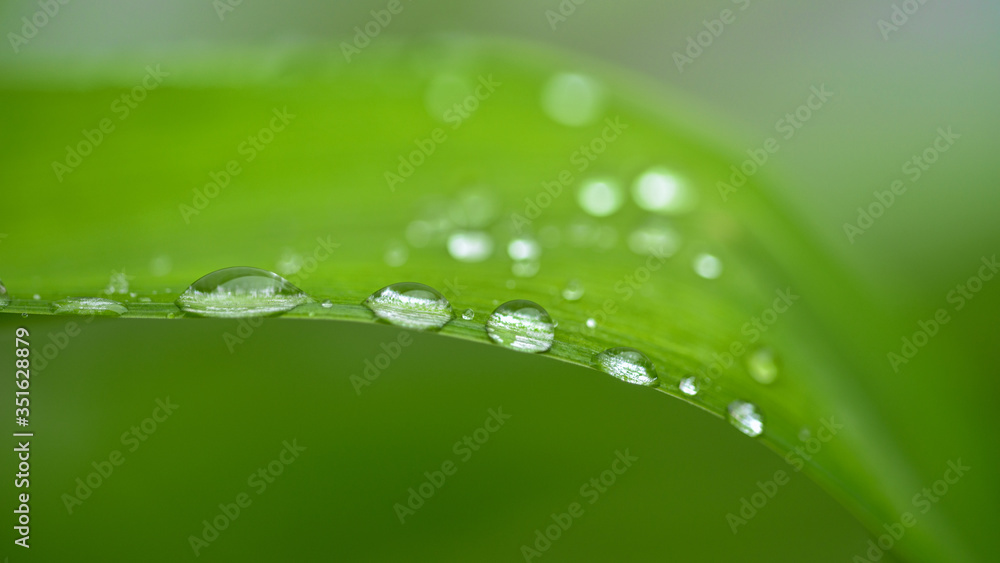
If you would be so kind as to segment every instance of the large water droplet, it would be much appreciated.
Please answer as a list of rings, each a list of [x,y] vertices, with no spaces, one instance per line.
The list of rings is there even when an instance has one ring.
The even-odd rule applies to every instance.
[[[395,325],[420,330],[439,329],[453,319],[453,313],[450,303],[440,292],[424,284],[409,282],[402,282],[385,287],[375,292],[364,301],[364,305],[374,312],[378,318]]]
[[[728,405],[728,413],[730,423],[746,435],[753,437],[759,436],[763,432],[764,426],[762,417],[754,404],[742,401],[734,401]]]
[[[623,200],[621,187],[616,180],[608,178],[601,178],[587,180],[581,184],[577,192],[577,200],[582,209],[589,214],[596,217],[603,217],[611,215],[621,208]]]
[[[604,110],[606,95],[603,87],[594,79],[585,75],[569,73],[562,73],[554,76],[547,82],[542,93],[542,106],[545,113],[552,119],[561,124],[571,126],[582,126],[592,123],[598,119]]]
[[[301,304],[311,302],[311,298],[301,290],[277,274],[261,269],[249,267],[230,267],[213,272],[196,281],[183,293],[179,296],[175,303],[184,312],[197,316],[228,318],[257,317],[275,315],[288,311]]]
[[[525,352],[545,352],[550,348],[554,340],[555,326],[550,316],[544,308],[534,302],[526,300],[514,300],[500,305],[489,317],[486,322],[488,336],[495,342],[504,346]]]
[[[85,315],[112,316],[116,317],[126,313],[128,310],[126,306],[118,302],[109,299],[97,298],[68,298],[51,303],[51,311],[56,314],[76,314]]]
[[[778,375],[778,367],[773,350],[766,347],[758,349],[751,353],[747,360],[747,367],[753,379],[760,383],[765,385],[773,383]]]
[[[624,347],[616,347],[604,351],[594,356],[593,363],[596,367],[609,374],[628,383],[647,386],[654,386],[658,384],[658,377],[653,362],[643,353],[632,348]]]
[[[697,380],[694,376],[690,376],[683,379],[679,382],[679,390],[686,395],[691,396],[696,396],[699,390],[699,386]]]

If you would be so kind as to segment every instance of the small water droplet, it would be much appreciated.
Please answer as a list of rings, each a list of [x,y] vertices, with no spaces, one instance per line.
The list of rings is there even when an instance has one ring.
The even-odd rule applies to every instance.
[[[763,432],[764,426],[762,417],[754,404],[742,401],[734,401],[728,405],[728,413],[730,423],[746,435],[753,437],[759,436]]]
[[[333,307],[333,302],[328,299],[321,302],[321,306],[324,308],[329,309]]]
[[[540,263],[536,260],[525,260],[523,261],[517,261],[512,264],[511,267],[512,274],[517,277],[528,278],[535,276],[540,271]]]
[[[448,241],[448,249],[449,253],[453,258],[462,262],[473,263],[480,262],[489,258],[492,254],[494,245],[492,237],[488,233],[480,231],[457,231],[450,235]]]
[[[463,312],[462,317],[465,320],[473,320],[475,316],[475,315],[474,311],[470,308],[471,309],[467,309]]]
[[[51,303],[51,311],[56,314],[82,314],[104,316],[120,316],[128,311],[127,307],[120,303],[112,300],[100,298],[68,298]]]
[[[620,185],[616,180],[608,178],[599,178],[585,181],[580,186],[577,192],[577,200],[582,209],[589,214],[596,217],[607,217],[620,209],[623,202],[622,191]]]
[[[695,192],[667,169],[662,167],[653,167],[642,174],[633,182],[632,191],[633,197],[637,205],[644,210],[657,212],[677,214],[691,211],[697,206],[697,196]]]
[[[597,327],[597,323],[595,319],[591,318],[588,318],[585,323],[586,327],[590,329],[594,329]]]
[[[505,283],[505,287],[512,290],[516,288],[516,281],[512,279],[508,279]]]
[[[439,329],[453,319],[453,313],[450,303],[440,292],[426,285],[412,282],[402,282],[385,287],[377,291],[365,300],[363,304],[373,311],[378,318],[395,325],[420,330]]]
[[[693,396],[697,395],[699,388],[698,382],[694,376],[690,376],[683,379],[679,382],[679,390],[683,393],[689,396]]]
[[[175,303],[184,312],[197,316],[228,318],[259,317],[283,313],[301,304],[311,302],[311,298],[301,290],[277,274],[261,269],[249,267],[230,267],[213,272],[196,281],[178,297]]]
[[[577,279],[573,279],[568,282],[566,286],[562,291],[562,297],[568,301],[576,301],[582,298],[585,292],[583,284]]]
[[[152,301],[152,299],[148,297],[140,297],[139,300],[139,302],[144,303],[151,303]]]
[[[520,237],[510,241],[507,247],[508,256],[513,260],[520,261],[537,259],[541,253],[541,247],[535,240],[525,237]]]
[[[592,362],[599,369],[625,382],[638,385],[653,386],[658,385],[658,377],[653,362],[643,353],[632,348],[624,347],[616,347],[604,351],[594,356]]]
[[[570,73],[563,73],[552,76],[544,87],[542,94],[542,107],[547,116],[558,123],[569,126],[582,126],[592,123],[598,119],[604,110],[606,96],[603,87],[594,79],[586,75]]]
[[[135,292],[132,292],[129,294],[130,298],[135,298],[139,295]]]
[[[0,281],[0,309],[5,308],[10,302],[10,298],[4,285],[2,281]]]
[[[41,298],[42,297],[38,294],[34,294],[33,296],[33,300],[40,300]]]
[[[298,273],[302,268],[304,261],[303,256],[291,248],[285,248],[283,251],[276,264],[277,272],[284,276],[290,276]]]
[[[710,254],[702,253],[696,256],[693,260],[692,265],[696,274],[705,279],[716,279],[721,276],[723,269],[723,265],[720,259]]]
[[[24,312],[21,314],[22,318],[27,318],[29,316],[28,313]]]
[[[554,340],[555,328],[552,319],[545,309],[536,303],[526,300],[513,300],[500,305],[488,318],[486,322],[487,332],[490,339],[499,344],[522,352],[545,352],[551,347]]]
[[[767,347],[762,347],[751,353],[747,360],[747,366],[751,376],[759,383],[767,385],[773,383],[776,379],[778,375],[778,368],[774,353],[772,349]]]

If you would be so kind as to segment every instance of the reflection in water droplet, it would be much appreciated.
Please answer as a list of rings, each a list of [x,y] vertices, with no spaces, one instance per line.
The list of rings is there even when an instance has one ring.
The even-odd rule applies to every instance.
[[[569,126],[582,126],[595,122],[603,113],[606,98],[604,88],[594,79],[586,75],[568,73],[554,75],[545,85],[542,94],[542,107],[547,116],[558,123]]]
[[[658,384],[658,377],[653,362],[641,352],[632,348],[624,347],[619,347],[606,350],[594,356],[592,361],[596,367],[609,374],[628,383],[647,386],[654,386]]]
[[[450,255],[455,259],[464,262],[473,263],[480,262],[489,258],[492,254],[494,245],[492,237],[488,233],[480,231],[457,231],[450,236],[448,240],[448,250]]]
[[[68,298],[51,303],[51,311],[56,314],[80,314],[104,316],[112,316],[116,317],[126,313],[128,311],[127,307],[122,304],[112,300],[100,298]]]
[[[696,274],[705,279],[716,279],[721,276],[723,269],[722,263],[720,259],[710,254],[702,253],[694,257],[692,264]]]
[[[545,352],[551,347],[554,340],[555,328],[552,319],[544,308],[533,302],[525,300],[514,300],[500,305],[488,318],[486,322],[487,331],[489,338],[498,344],[524,352]]]
[[[632,191],[633,197],[637,205],[644,210],[667,213],[683,213],[691,211],[697,206],[697,198],[696,193],[669,171],[662,167],[653,167],[642,174],[633,182]]]
[[[754,404],[742,401],[734,401],[728,405],[728,413],[730,423],[746,435],[753,437],[759,436],[763,432],[764,426],[762,417]]]
[[[333,302],[328,299],[321,302],[321,306],[324,308],[329,309],[333,307]]]
[[[650,255],[655,254],[669,257],[676,253],[680,245],[679,235],[667,223],[660,221],[652,221],[636,229],[629,235],[628,246],[632,252],[642,255]]]
[[[576,301],[582,298],[585,292],[585,289],[582,283],[577,279],[571,279],[562,291],[562,297],[568,301]]]
[[[403,265],[407,262],[409,255],[409,250],[406,245],[399,241],[394,240],[387,243],[386,250],[384,256],[384,260],[387,265],[391,267],[399,267]]]
[[[623,202],[622,191],[618,182],[610,178],[589,179],[581,184],[577,192],[577,200],[582,209],[589,214],[596,217],[604,217],[612,214],[619,210]]]
[[[470,308],[468,309],[467,309],[463,312],[462,317],[465,320],[473,320],[475,316],[475,315],[474,311]]]
[[[541,247],[535,240],[524,237],[511,240],[507,248],[508,256],[512,259],[518,261],[537,259],[541,253]]]
[[[776,359],[772,349],[766,347],[762,347],[751,353],[747,360],[747,367],[753,379],[760,383],[765,385],[773,383],[778,375],[778,369]]]
[[[364,305],[374,312],[378,318],[395,325],[420,330],[439,329],[454,318],[450,303],[440,292],[424,284],[409,282],[391,284],[375,292],[364,301]]]
[[[681,380],[679,383],[679,390],[683,393],[690,396],[696,396],[699,390],[699,386],[695,377],[691,376]]]
[[[277,274],[261,269],[249,267],[230,267],[213,272],[196,281],[178,297],[175,303],[184,312],[197,316],[228,318],[258,317],[280,314],[304,303],[312,302],[311,298],[301,290]]]

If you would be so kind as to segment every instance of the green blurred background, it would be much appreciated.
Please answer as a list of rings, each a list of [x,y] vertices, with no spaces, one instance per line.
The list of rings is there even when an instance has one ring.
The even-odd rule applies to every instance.
[[[587,369],[423,333],[359,398],[348,380],[398,332],[391,327],[292,320],[269,320],[232,355],[220,336],[238,325],[229,321],[93,320],[1,315],[2,338],[24,325],[40,343],[77,321],[83,332],[32,381],[38,437],[32,484],[45,492],[32,500],[32,553],[4,548],[11,561],[175,561],[195,558],[187,540],[241,492],[249,492],[253,504],[197,558],[206,560],[513,561],[551,514],[580,499],[579,486],[609,467],[616,450],[628,449],[640,460],[539,559],[543,561],[847,561],[864,550],[870,536],[845,510],[800,473],[735,536],[724,518],[787,464],[728,425],[660,394],[621,385]],[[900,329],[873,347],[889,350],[986,256],[998,250],[999,172],[992,155],[1000,113],[993,102],[1000,92],[996,2],[927,3],[886,42],[875,23],[891,14],[892,2],[851,2],[819,6],[785,2],[751,2],[696,61],[679,73],[671,56],[731,3],[588,2],[553,30],[544,16],[558,2],[515,2],[487,5],[451,2],[406,3],[405,13],[384,34],[399,38],[447,33],[511,36],[589,56],[625,68],[686,95],[685,107],[715,115],[711,131],[733,155],[760,144],[780,117],[800,104],[812,85],[827,84],[835,99],[779,152],[760,177],[897,318]],[[386,3],[358,1],[342,7],[313,2],[242,3],[221,22],[211,3],[106,2],[70,4],[20,53],[0,49],[0,64],[11,69],[40,59],[85,62],[115,53],[152,53],[163,61],[222,46],[282,49],[302,42],[343,40]],[[960,427],[990,424],[1000,295],[993,288],[983,292],[905,377],[871,384],[899,402],[884,408],[909,424],[911,435],[933,435],[936,446],[928,458],[973,456],[968,450],[943,446],[949,421],[922,399],[936,393],[945,412],[963,405],[971,412]],[[949,125],[963,137],[872,229],[850,244],[841,226],[900,174],[900,165]],[[403,526],[392,507],[453,454],[452,443],[481,426],[489,409],[501,406],[512,418]],[[127,460],[70,516],[61,498],[116,448]],[[248,475],[277,458],[283,441],[296,439],[306,450],[259,496],[247,483]],[[152,414],[156,399],[168,397],[180,407],[134,452],[128,452],[119,436]],[[37,8],[34,2],[7,2],[0,10],[0,30],[10,31]],[[17,119],[17,108],[2,109],[8,147],[33,136]],[[963,533],[983,541],[995,519],[986,513],[963,515]],[[996,453],[978,453],[979,479],[995,467]],[[970,506],[975,487],[952,491],[948,502]],[[3,192],[31,189],[10,182]],[[96,192],[71,197],[100,201]],[[0,466],[12,475],[11,455]],[[2,363],[14,360],[5,344]]]

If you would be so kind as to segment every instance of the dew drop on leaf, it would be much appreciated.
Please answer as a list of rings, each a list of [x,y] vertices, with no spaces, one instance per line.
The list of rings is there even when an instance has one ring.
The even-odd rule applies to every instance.
[[[128,312],[127,307],[120,303],[109,299],[99,298],[68,298],[51,303],[51,309],[54,314],[70,314],[108,316],[112,316],[116,317]]]
[[[486,325],[488,335],[493,342],[519,351],[536,353],[547,351],[553,344],[555,332],[555,327],[552,319],[545,309],[536,303],[526,300],[514,300],[502,304],[487,318]]]
[[[691,396],[695,396],[699,391],[699,386],[697,381],[694,376],[690,376],[683,379],[679,382],[679,390],[686,395]]]
[[[213,272],[196,281],[178,297],[175,303],[184,312],[196,316],[228,318],[258,317],[276,315],[290,310],[301,304],[313,301],[307,294],[280,276],[270,271],[249,267],[230,267]]]
[[[638,385],[651,386],[657,385],[659,381],[653,362],[644,354],[636,349],[625,347],[617,347],[608,349],[595,355],[592,360],[595,367],[625,382]]]
[[[730,423],[746,435],[753,437],[759,436],[763,432],[764,426],[762,417],[754,404],[742,401],[734,401],[728,405],[728,416]]]
[[[465,320],[473,320],[475,316],[475,312],[471,309],[467,309],[462,313],[462,318]]]
[[[773,350],[766,347],[756,349],[747,359],[747,366],[750,373],[754,380],[762,384],[768,385],[774,382],[778,375],[778,369]]]
[[[440,329],[454,318],[451,304],[439,291],[426,285],[412,282],[401,282],[379,289],[363,302],[378,318],[394,325],[420,330]]]

